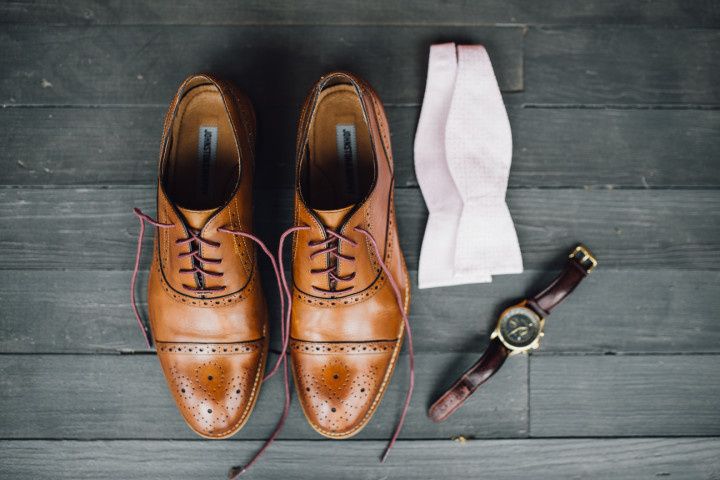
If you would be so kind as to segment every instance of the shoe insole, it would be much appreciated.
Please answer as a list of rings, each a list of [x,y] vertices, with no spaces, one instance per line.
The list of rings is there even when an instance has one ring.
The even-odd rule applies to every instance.
[[[311,207],[320,210],[330,210],[343,208],[357,203],[362,200],[372,183],[374,163],[372,147],[369,131],[364,117],[361,103],[356,91],[352,85],[335,85],[320,92],[313,120],[310,127],[308,141],[308,168],[305,193]]]
[[[165,183],[168,193],[174,202],[183,207],[194,210],[205,210],[222,206],[233,192],[240,175],[237,145],[234,137],[230,120],[220,93],[214,85],[201,85],[188,91],[179,104],[172,129],[173,141],[167,164]]]

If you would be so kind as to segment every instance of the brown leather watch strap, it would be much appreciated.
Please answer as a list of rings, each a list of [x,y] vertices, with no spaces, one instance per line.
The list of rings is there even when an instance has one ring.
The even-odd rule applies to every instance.
[[[543,317],[548,316],[552,309],[564,300],[588,274],[594,267],[597,263],[591,253],[584,247],[578,246],[573,252],[560,275],[545,289],[527,301],[528,306],[530,307]]]
[[[491,341],[481,358],[456,381],[454,385],[431,406],[428,412],[429,417],[435,422],[442,422],[461,406],[470,395],[499,369],[507,358],[509,351],[497,337]]]
[[[431,406],[428,412],[429,417],[436,422],[443,421],[464,404],[468,397],[481,385],[497,372],[511,352],[497,336],[492,340],[487,349],[480,359],[456,381],[454,385]],[[570,294],[598,263],[592,254],[586,247],[580,245],[570,254],[569,259],[560,275],[545,289],[525,303],[543,317],[548,316],[549,312]]]

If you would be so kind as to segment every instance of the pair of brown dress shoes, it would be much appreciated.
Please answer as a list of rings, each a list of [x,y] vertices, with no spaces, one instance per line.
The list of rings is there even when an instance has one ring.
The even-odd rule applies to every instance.
[[[199,436],[225,439],[244,427],[257,400],[265,373],[269,338],[268,311],[258,271],[257,246],[270,256],[281,288],[282,322],[283,350],[271,373],[277,371],[289,349],[296,389],[302,409],[312,427],[326,437],[341,439],[356,435],[370,420],[387,388],[408,327],[409,280],[398,237],[393,198],[393,165],[388,124],[380,99],[365,82],[349,73],[336,72],[323,76],[308,95],[300,115],[297,139],[294,224],[281,238],[277,261],[253,232],[253,181],[256,120],[250,100],[232,85],[210,75],[193,75],[183,82],[166,115],[159,164],[156,221],[136,209],[143,230],[146,222],[156,227],[148,288],[149,338],[153,339],[168,386],[186,422]],[[292,285],[287,285],[282,267],[282,243],[291,236]]]

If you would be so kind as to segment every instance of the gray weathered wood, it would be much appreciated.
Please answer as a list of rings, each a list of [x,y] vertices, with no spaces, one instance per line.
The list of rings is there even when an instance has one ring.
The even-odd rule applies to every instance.
[[[662,103],[667,104],[720,103],[720,93],[716,80],[720,74],[720,64],[717,60],[717,53],[720,49],[720,30],[714,29],[687,30],[647,28],[579,28],[570,27],[560,29],[530,28],[525,40],[525,65],[526,101],[536,103],[577,103],[579,98],[585,103],[612,104]]]
[[[547,324],[542,346],[542,353],[587,352],[647,353],[720,353],[720,322],[710,312],[720,311],[720,272],[667,270],[659,274],[655,271],[609,270],[600,268],[584,282],[575,295],[554,312]],[[0,353],[110,352],[127,351],[147,351],[132,314],[129,299],[129,271],[10,271],[0,277]],[[487,346],[488,336],[501,308],[545,286],[556,273],[529,271],[519,275],[497,276],[491,284],[423,290],[416,290],[416,272],[410,272],[413,284],[411,318],[416,352],[472,352],[477,355]],[[268,301],[273,315],[271,339],[275,348],[279,350],[278,301],[272,278],[266,274]],[[142,272],[138,294],[143,300],[146,272]]]
[[[514,155],[510,187],[569,187],[592,186],[651,187],[720,187],[720,171],[716,157],[720,147],[720,110],[545,109],[512,107],[508,109],[514,136]],[[0,164],[5,166],[0,175],[0,182],[7,185],[148,185],[156,173],[159,143],[165,106],[124,108],[0,108],[0,146]],[[257,185],[264,188],[291,187],[294,173],[294,141],[298,111],[293,108],[274,108],[257,104],[260,134],[257,155]],[[413,166],[413,141],[419,113],[419,107],[389,107],[387,111],[393,136],[393,148],[398,186],[417,186]]]
[[[128,438],[199,439],[185,424],[172,399],[154,355],[0,355],[0,438],[55,438],[108,439]],[[475,355],[435,354],[421,354],[416,357],[416,391],[402,434],[402,438],[448,438],[459,435],[487,438],[524,437],[527,433],[527,358],[521,357],[509,363],[490,385],[449,422],[438,424],[431,422],[425,413],[428,406],[474,359]],[[367,426],[356,439],[386,439],[391,435],[404,401],[408,378],[407,359],[401,358],[382,403]],[[276,376],[263,387],[256,409],[237,439],[265,439],[276,425],[282,408],[283,390],[281,376]],[[281,438],[318,440],[322,438],[306,423],[296,398]]]
[[[531,435],[544,437],[587,436],[605,436],[720,435],[720,355],[691,356],[559,356],[532,355],[530,362]]]
[[[720,22],[720,14],[712,0],[685,2],[670,0],[648,2],[615,0],[611,1],[581,2],[574,0],[555,0],[540,2],[521,0],[494,1],[490,0],[467,2],[456,0],[442,2],[440,9],[434,0],[405,0],[389,2],[380,0],[353,0],[344,2],[340,9],[333,0],[317,0],[302,3],[284,0],[247,0],[240,3],[229,0],[199,2],[195,0],[113,1],[84,0],[69,2],[56,0],[39,2],[27,0],[0,3],[0,23],[34,23],[97,25],[135,24],[210,24],[233,25],[262,24],[341,24],[345,25],[368,24],[408,25],[425,24],[473,24],[484,25],[496,23],[549,24],[648,24],[717,27]]]
[[[517,91],[523,88],[522,53],[523,29],[518,27],[411,27],[396,29],[377,27],[196,27],[192,26],[90,27],[6,26],[0,28],[0,104],[147,104],[166,105],[175,93],[178,85],[187,75],[201,71],[210,71],[235,81],[255,102],[286,106],[300,104],[307,92],[323,73],[338,69],[349,69],[365,77],[379,92],[384,101],[390,103],[417,102],[424,88],[428,49],[432,43],[450,39],[470,43],[485,43],[492,57],[499,82],[504,91]]]
[[[339,478],[406,478],[434,480],[441,478],[500,478],[510,480],[525,480],[529,477],[541,480],[590,479],[641,480],[667,477],[676,480],[715,480],[720,469],[717,452],[720,448],[720,438],[635,438],[629,439],[517,440],[471,440],[461,443],[449,440],[399,441],[385,464],[378,463],[378,455],[385,446],[381,441],[353,442],[336,442],[278,441],[247,474],[248,478],[276,479],[283,478],[322,480],[335,480]],[[258,442],[124,441],[33,441],[0,441],[0,466],[10,479],[33,480],[38,478],[102,480],[164,478],[195,480],[199,478],[224,478],[230,465],[246,462],[262,443]]]
[[[720,381],[720,355],[586,356],[554,356],[539,354],[530,357],[530,435],[538,437],[719,435],[720,429],[720,412],[717,407]],[[118,356],[108,355],[1,355],[3,395],[0,399],[0,434],[5,438],[194,438],[176,411],[154,357],[149,355]],[[457,434],[484,437],[514,437],[526,435],[526,356],[515,357],[447,423],[434,424],[425,417],[426,408],[476,356],[471,354],[419,354],[417,358],[416,396],[403,434],[404,438],[435,438]],[[399,411],[406,386],[406,361],[402,361],[380,409],[359,438],[383,438],[389,434]],[[258,408],[239,438],[260,439],[272,429],[280,406],[281,388],[279,377],[264,387]],[[294,405],[283,438],[312,439],[317,436],[302,418],[298,405]]]
[[[0,104],[151,104],[166,105],[183,77],[195,71],[214,71],[236,81],[256,102],[279,105],[297,105],[317,78],[330,69],[349,68],[366,77],[388,104],[418,104],[423,94],[428,45],[443,39],[487,44],[503,91],[525,90],[515,101],[534,104],[626,104],[651,103],[674,104],[720,104],[720,92],[714,81],[720,74],[720,64],[714,60],[713,52],[720,50],[719,30],[618,27],[531,28],[527,33],[523,60],[523,30],[517,27],[412,27],[393,29],[378,27],[179,27],[144,26],[134,27],[42,27],[25,25],[0,27],[0,45],[5,53],[0,59]]]
[[[714,270],[720,268],[714,260],[720,251],[720,191],[604,190],[545,190],[523,189],[509,191],[508,203],[516,225],[526,268],[554,268],[577,241],[587,242],[597,255],[603,268],[644,269],[663,269],[672,268]],[[112,188],[108,189],[0,189],[0,247],[5,254],[1,269],[128,269],[132,267],[139,223],[130,211],[134,205],[154,215],[154,190],[150,188]],[[400,241],[411,269],[415,269],[427,213],[419,191],[414,189],[398,189],[396,195]],[[292,208],[291,191],[257,191],[255,203],[257,232],[273,246],[281,231],[290,226]],[[146,244],[146,254],[151,243],[149,235]]]
[[[286,430],[248,478],[401,478],[682,479],[720,479],[720,295],[720,167],[720,87],[720,7],[711,0],[694,1],[460,0],[366,0],[295,2],[283,0],[30,1],[0,2],[0,107],[0,193],[0,439],[0,477],[13,479],[224,478],[228,466],[246,461],[273,429],[282,404],[280,377],[269,382],[247,427],[230,442],[202,441],[185,426],[165,385],[157,360],[144,346],[129,308],[128,285],[138,226],[129,209],[136,205],[154,214],[154,173],[163,111],[184,76],[200,70],[224,74],[249,93],[259,112],[257,230],[272,245],[291,220],[290,186],[297,107],[312,83],[329,69],[349,68],[369,79],[388,106],[396,157],[398,222],[414,285],[426,213],[412,168],[412,142],[425,82],[428,45],[440,41],[488,44],[513,127],[515,152],[508,201],[518,229],[527,272],[495,278],[493,283],[413,292],[412,318],[417,348],[417,389],[400,442],[385,465],[377,462],[400,412],[408,376],[405,351],[382,407],[355,442],[326,442],[307,425],[295,398]],[[546,284],[564,260],[564,252],[581,239],[600,257],[600,268],[549,318],[541,351],[514,358],[448,422],[434,425],[425,416],[426,408],[485,348],[489,331],[502,307]],[[268,297],[274,312],[278,302],[266,269]],[[457,435],[501,440],[449,441]]]

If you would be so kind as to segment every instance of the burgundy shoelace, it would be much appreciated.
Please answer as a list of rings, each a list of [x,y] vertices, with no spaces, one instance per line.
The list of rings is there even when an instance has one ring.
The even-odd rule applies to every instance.
[[[270,260],[276,277],[280,294],[280,308],[282,349],[274,366],[264,377],[263,383],[273,377],[282,365],[285,395],[283,410],[275,429],[263,445],[244,466],[234,466],[229,470],[228,479],[234,480],[249,470],[260,458],[279,435],[288,416],[290,404],[290,385],[288,371],[287,351],[289,343],[292,296],[282,263],[284,244],[288,236],[301,230],[309,230],[310,226],[296,226],[288,229],[281,235],[278,247],[277,261],[263,242],[257,237],[249,233],[232,230],[222,227],[217,230],[225,233],[251,239],[259,246]],[[410,378],[403,408],[394,432],[381,457],[381,462],[385,461],[401,432],[410,404],[414,387],[414,353],[411,329],[398,284],[385,264],[376,241],[369,232],[356,226],[354,230],[364,235],[372,245],[374,254],[394,292],[407,334],[407,342]],[[148,348],[152,345],[149,331],[142,320],[136,304],[135,292],[146,222],[158,228],[174,228],[175,224],[167,224],[156,221],[135,207],[134,212],[139,220],[140,224],[134,269],[131,281],[131,302],[138,324],[143,332]],[[339,253],[339,242],[345,241],[356,247],[357,243],[339,233],[327,230],[329,237],[324,240],[310,243],[310,247],[322,247],[311,254],[311,258],[324,253],[349,261],[354,261],[353,257],[346,256]],[[196,249],[192,247],[192,241],[214,247],[219,244],[201,238],[197,232],[191,232],[191,236],[186,239],[178,241],[178,244],[191,244],[191,251],[180,255],[189,257]],[[329,274],[333,281],[350,281],[355,277],[355,273],[339,277],[336,264],[327,269],[313,270],[312,274]],[[200,267],[192,272],[204,276],[208,272]],[[200,262],[207,261],[198,253],[193,256]],[[340,293],[353,288],[349,287],[331,292]],[[222,259],[210,259],[210,263],[219,263]],[[196,288],[195,293],[208,292]],[[320,291],[329,291],[319,288],[315,288]]]
[[[284,408],[281,419],[272,435],[263,446],[245,466],[232,467],[229,472],[229,480],[235,480],[249,469],[255,463],[271,444],[280,432],[289,412],[290,402],[289,386],[287,368],[287,349],[289,342],[292,305],[292,296],[282,263],[284,246],[286,240],[288,236],[302,230],[309,230],[310,226],[296,226],[288,229],[281,236],[279,241],[277,258],[280,266],[280,277],[287,300],[287,306],[281,319],[282,339],[283,349],[281,355],[283,361],[286,392]],[[384,462],[395,443],[402,429],[410,404],[414,387],[414,353],[411,329],[403,303],[399,287],[384,261],[374,237],[367,231],[355,226],[356,231],[362,234],[369,240],[376,258],[388,280],[392,288],[403,319],[405,329],[407,333],[407,340],[410,378],[403,409],[393,434],[379,461]],[[310,258],[325,253],[329,253],[351,261],[355,258],[340,255],[338,251],[340,241],[346,241],[356,247],[356,242],[336,232],[326,230],[331,237],[323,241],[311,241],[308,246],[313,247],[319,246],[323,248],[311,254]],[[343,277],[337,276],[334,265],[331,270],[312,270],[311,273],[335,273],[330,277],[340,281],[344,278],[353,279],[355,273]],[[335,293],[348,290],[352,287],[332,291]],[[334,245],[328,245],[333,238],[338,240]],[[320,291],[326,291],[316,287]]]
[[[357,246],[356,242],[341,234],[330,229],[326,228],[325,230],[328,236],[325,240],[312,241],[308,243],[308,247],[322,247],[310,254],[310,259],[326,254],[334,260],[327,268],[311,270],[311,274],[318,275],[329,275],[330,290],[311,285],[313,289],[322,293],[342,293],[353,289],[351,286],[340,289],[335,288],[338,281],[348,282],[355,278],[355,272],[344,276],[339,276],[338,271],[338,261],[343,260],[354,262],[355,258],[350,256],[344,255],[339,252],[340,242],[344,241],[348,243],[353,247]]]
[[[409,371],[409,382],[403,407],[400,418],[397,422],[395,430],[388,444],[381,457],[381,462],[385,461],[391,449],[394,445],[402,429],[410,404],[414,388],[414,352],[412,334],[408,317],[402,301],[402,296],[398,284],[385,264],[376,241],[370,232],[355,226],[355,231],[361,233],[370,241],[377,260],[386,276],[394,292],[399,309],[401,313],[407,336],[407,340]]]
[[[309,228],[310,227],[291,227],[282,234],[279,241],[277,257],[279,264],[279,277],[287,304],[287,309],[283,300],[281,298],[281,329],[282,349],[275,368],[282,362],[284,379],[285,395],[283,411],[280,419],[274,431],[264,444],[255,454],[248,463],[243,466],[235,466],[230,469],[228,475],[229,480],[235,480],[249,470],[260,458],[274,441],[281,431],[288,416],[290,405],[290,398],[287,354],[290,334],[290,323],[292,300],[292,296],[285,275],[284,268],[282,263],[284,244],[287,237],[297,231]]]
[[[137,306],[135,294],[136,287],[136,283],[142,251],[142,244],[144,236],[146,222],[158,228],[172,228],[176,225],[158,222],[142,212],[140,209],[134,207],[133,211],[140,222],[140,228],[139,232],[133,273],[131,279],[131,289],[130,294],[132,307],[138,324],[143,333],[148,348],[152,348],[152,342],[149,328],[142,320]]]
[[[290,392],[286,353],[289,336],[289,332],[286,328],[284,323],[285,315],[286,298],[284,294],[283,287],[287,290],[287,286],[281,282],[281,272],[273,255],[263,242],[257,237],[249,233],[221,227],[217,231],[236,236],[240,236],[250,239],[256,243],[270,260],[276,277],[278,289],[280,296],[281,318],[281,329],[283,333],[283,347],[275,364],[263,378],[264,383],[276,374],[282,364],[283,369],[285,400],[282,414],[273,432],[264,444],[244,467],[233,467],[229,473],[229,478],[236,478],[250,468],[273,442],[282,429],[289,411],[290,401]],[[142,245],[146,222],[158,228],[172,228],[176,225],[158,222],[145,214],[139,209],[135,207],[134,212],[140,222],[140,228],[138,239],[134,269],[131,281],[131,303],[138,323],[144,335],[148,348],[152,345],[149,331],[142,320],[136,302],[135,291],[142,251]],[[201,238],[196,234],[189,239],[212,246],[219,246],[219,244]],[[208,289],[194,289],[195,293],[208,293]],[[180,245],[192,243],[187,239],[176,242]],[[179,254],[183,258],[189,256],[194,249],[191,245],[191,252]],[[198,254],[194,257],[203,262],[202,257]],[[218,259],[209,263],[219,263],[222,259]],[[200,267],[199,272],[207,273]]]

